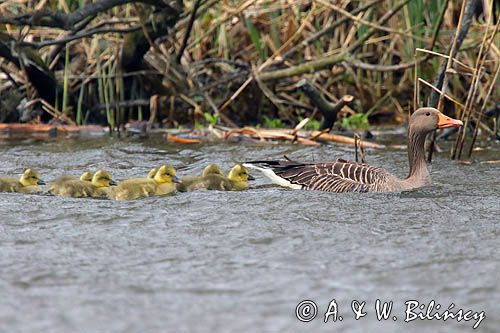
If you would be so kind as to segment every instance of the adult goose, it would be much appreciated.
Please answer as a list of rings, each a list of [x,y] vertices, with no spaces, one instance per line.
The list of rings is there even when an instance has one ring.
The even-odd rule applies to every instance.
[[[463,125],[462,121],[447,117],[436,109],[429,107],[417,109],[410,118],[408,132],[408,153],[410,170],[408,176],[404,179],[400,179],[382,168],[340,159],[327,163],[303,163],[289,160],[271,161],[253,161],[244,163],[243,165],[260,171],[276,184],[296,189],[315,190],[330,192],[387,192],[413,189],[428,185],[432,182],[426,164],[424,146],[427,134],[439,128],[459,127]]]

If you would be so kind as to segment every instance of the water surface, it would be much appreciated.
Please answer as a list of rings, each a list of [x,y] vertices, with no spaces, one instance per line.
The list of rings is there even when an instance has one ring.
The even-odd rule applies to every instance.
[[[497,332],[500,325],[500,294],[498,280],[500,273],[500,192],[499,165],[481,164],[479,160],[499,159],[499,144],[493,144],[486,150],[477,152],[473,165],[460,165],[438,154],[432,166],[433,186],[412,192],[381,194],[338,194],[298,191],[272,187],[259,173],[250,190],[243,192],[194,192],[128,202],[0,193],[0,331],[7,332],[310,332],[472,332],[473,322],[404,320],[405,300],[416,300],[426,304],[433,299],[446,309],[453,302],[457,308],[485,311],[486,316],[476,332]],[[48,181],[63,173],[78,174],[85,170],[109,169],[116,180],[145,175],[151,167],[166,163],[174,164],[180,176],[200,172],[208,162],[217,162],[227,170],[236,162],[252,159],[278,158],[284,154],[296,159],[332,160],[337,157],[353,159],[353,149],[332,145],[315,148],[293,145],[212,144],[188,146],[176,146],[157,139],[146,140],[88,139],[0,141],[0,174],[18,175],[26,166],[37,168]],[[402,150],[368,151],[368,163],[384,166],[403,177],[407,171],[407,153]],[[307,324],[295,319],[295,306],[304,299],[316,301],[319,312],[317,318]],[[397,320],[377,321],[373,305],[376,299],[395,302],[392,314]],[[343,321],[323,323],[322,317],[332,299],[336,299]],[[356,321],[350,307],[352,300],[365,301],[367,316]]]

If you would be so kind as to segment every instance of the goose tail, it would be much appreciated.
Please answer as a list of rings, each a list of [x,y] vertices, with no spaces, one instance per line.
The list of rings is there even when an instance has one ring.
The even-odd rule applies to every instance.
[[[278,170],[280,166],[280,161],[249,161],[243,163],[243,166],[247,168],[257,170],[263,174],[263,175],[274,183],[280,186],[287,187],[293,189],[302,189],[302,185],[294,184],[276,174],[276,170]]]

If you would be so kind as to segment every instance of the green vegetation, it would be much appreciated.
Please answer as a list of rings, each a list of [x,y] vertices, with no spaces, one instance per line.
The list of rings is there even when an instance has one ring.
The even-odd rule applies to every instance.
[[[205,112],[204,115],[204,117],[208,124],[212,125],[216,125],[219,121],[220,120],[220,116],[215,114],[213,115],[207,112]]]
[[[0,99],[11,88],[19,90],[18,102],[8,102],[9,111],[0,107],[0,119],[18,120],[22,117],[16,107],[24,97],[29,101],[42,98],[46,104],[33,103],[32,121],[48,122],[55,119],[80,125],[91,123],[107,125],[113,130],[120,130],[127,122],[150,119],[165,126],[199,127],[203,124],[234,126],[257,125],[272,128],[292,127],[313,114],[311,103],[294,85],[305,78],[321,89],[320,93],[333,103],[347,95],[354,95],[354,101],[343,107],[339,116],[341,126],[350,129],[366,129],[382,113],[385,121],[405,121],[410,110],[428,103],[436,76],[459,27],[462,2],[445,0],[380,1],[328,1],[298,2],[295,6],[288,2],[235,0],[230,2],[206,0],[177,1],[177,7],[162,1],[152,6],[150,2],[63,0],[47,0],[42,11],[33,16],[34,7],[27,2],[9,2],[0,7]],[[471,74],[480,64],[482,69],[475,93],[476,102],[467,104],[473,122],[481,121],[485,133],[492,127],[488,119],[479,119],[479,108],[489,109],[500,96],[498,88],[489,93],[500,61],[497,54],[500,40],[493,19],[493,0],[479,1],[473,15],[469,15],[472,23],[463,36],[464,41],[447,76],[447,102],[461,115],[476,77]],[[303,128],[313,130],[321,128],[321,118],[314,116]],[[158,100],[155,113],[150,102]]]
[[[261,127],[268,128],[284,128],[285,126],[283,122],[280,118],[270,118],[266,116],[263,116],[263,122],[261,125]]]
[[[342,118],[341,122],[341,126],[346,129],[355,130],[364,130],[368,129],[370,124],[369,125],[368,114],[366,113],[357,113],[350,116]]]
[[[304,127],[305,130],[319,130],[321,126],[321,122],[320,121],[311,119],[311,120],[308,121]]]

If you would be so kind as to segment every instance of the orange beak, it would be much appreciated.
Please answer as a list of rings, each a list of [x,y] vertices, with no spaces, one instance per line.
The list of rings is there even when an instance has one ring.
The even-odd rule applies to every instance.
[[[438,128],[443,128],[458,127],[463,126],[463,122],[459,120],[448,117],[441,113],[439,113],[438,116]]]

